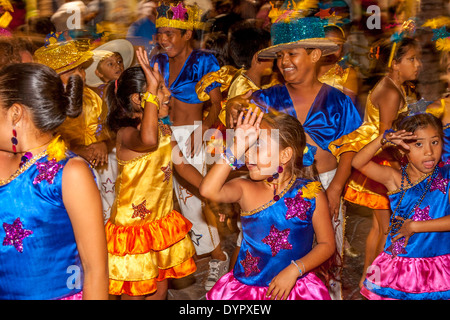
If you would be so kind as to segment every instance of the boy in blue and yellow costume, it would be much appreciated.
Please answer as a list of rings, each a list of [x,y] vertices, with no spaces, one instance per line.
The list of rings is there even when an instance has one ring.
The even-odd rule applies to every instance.
[[[212,85],[207,92],[210,96],[211,106],[207,117],[203,121],[203,111],[204,103],[198,99],[195,89],[196,84],[207,73],[219,70],[219,63],[213,54],[205,51],[193,49],[191,42],[195,30],[204,27],[200,21],[201,13],[197,6],[186,6],[181,2],[172,4],[161,3],[157,10],[156,26],[157,30],[157,40],[164,52],[154,56],[149,64],[153,67],[156,62],[171,94],[171,102],[170,119],[172,123],[173,136],[188,162],[196,168],[202,175],[206,174],[206,163],[204,158],[203,139],[204,132],[212,127],[220,112],[222,99],[219,84]],[[224,271],[219,272],[219,278],[228,268],[228,255],[221,249],[220,239],[214,218],[206,215],[202,208],[202,200],[195,196],[196,190],[191,185],[173,178],[174,189],[183,215],[190,220],[193,225],[191,232],[197,255],[211,254],[213,267]]]

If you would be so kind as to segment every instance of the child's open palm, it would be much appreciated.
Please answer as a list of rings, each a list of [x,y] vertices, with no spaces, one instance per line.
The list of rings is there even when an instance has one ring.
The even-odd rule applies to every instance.
[[[390,132],[386,134],[385,135],[386,142],[392,143],[393,144],[397,146],[401,146],[403,148],[407,150],[411,149],[405,141],[414,139],[417,137],[411,132],[407,132],[404,130],[399,130],[401,131],[396,131]]]
[[[136,52],[136,56],[138,61],[144,72],[146,78],[147,86],[147,91],[152,94],[157,95],[159,87],[160,79],[161,76],[159,72],[159,68],[156,62],[153,68],[150,66],[148,57],[146,51],[140,46]]]
[[[260,129],[260,125],[264,114],[259,108],[255,108],[254,113],[252,108],[249,108],[244,119],[244,113],[242,110],[237,121],[235,132],[235,142],[237,146],[245,146],[245,151],[254,144],[255,144],[259,136]],[[259,110],[259,115],[257,114]]]

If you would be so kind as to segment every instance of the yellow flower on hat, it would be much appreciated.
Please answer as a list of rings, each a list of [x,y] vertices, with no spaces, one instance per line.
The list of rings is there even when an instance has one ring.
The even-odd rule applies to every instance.
[[[310,199],[315,198],[322,189],[321,183],[317,181],[315,181],[309,183],[303,187],[302,188],[302,194],[304,198]]]

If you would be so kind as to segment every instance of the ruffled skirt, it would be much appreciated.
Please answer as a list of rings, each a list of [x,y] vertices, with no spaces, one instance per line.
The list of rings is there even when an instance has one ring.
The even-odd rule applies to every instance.
[[[207,300],[269,300],[266,297],[268,287],[261,287],[244,284],[235,278],[232,271],[220,278],[210,291],[206,295]],[[287,299],[288,300],[331,300],[328,290],[321,280],[313,273],[309,273],[297,280]]]
[[[106,231],[108,251],[109,278],[109,293],[113,295],[126,294],[132,296],[139,296],[151,294],[156,291],[156,282],[171,278],[181,278],[191,274],[197,270],[193,257],[196,252],[188,233],[192,226],[190,222],[175,210],[163,218],[142,225],[132,226],[117,226],[108,221],[105,227]]]
[[[374,261],[367,273],[363,288],[361,290],[361,294],[367,298],[373,300],[446,300],[450,299],[450,255],[446,255],[429,258],[419,258],[395,257],[383,251]]]

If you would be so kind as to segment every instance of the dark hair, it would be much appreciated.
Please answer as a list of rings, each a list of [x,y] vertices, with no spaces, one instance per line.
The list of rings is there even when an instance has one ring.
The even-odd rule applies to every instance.
[[[14,63],[6,66],[0,69],[0,98],[2,107],[8,109],[15,103],[25,106],[31,113],[33,122],[38,129],[44,132],[52,131],[62,124],[67,117],[75,118],[80,115],[82,111],[83,81],[79,76],[71,76],[65,88],[59,76],[53,69],[42,64],[34,63]]]
[[[388,37],[376,42],[372,46],[372,51],[378,53],[378,59],[374,55],[372,70],[371,74],[376,74],[380,76],[384,75],[386,71],[389,64],[389,61],[394,42]],[[419,48],[420,46],[419,42],[415,39],[410,37],[403,37],[400,42],[397,43],[393,57],[393,61],[400,62],[410,48]]]
[[[414,133],[417,129],[422,129],[428,126],[431,126],[436,129],[442,140],[444,135],[443,128],[441,120],[429,113],[422,113],[414,115],[408,116],[407,112],[405,112],[400,114],[394,122],[393,121],[392,128],[395,130],[405,130],[406,132],[410,132]]]
[[[306,136],[303,127],[297,118],[285,113],[271,112],[264,114],[263,121],[266,121],[272,129],[277,129],[279,133],[279,143],[281,148],[291,147],[293,151],[292,158],[290,162],[290,167],[286,169],[291,171],[294,174],[300,177],[310,179],[314,178],[314,170],[313,166],[303,167],[303,155],[306,144]]]
[[[5,37],[1,37],[0,40],[0,67],[13,63],[20,63],[20,56],[16,46],[12,38]]]
[[[216,58],[218,62],[220,67],[227,65],[234,65],[230,57],[229,50],[229,45],[227,36],[222,32],[212,32],[206,35],[206,39],[204,43],[204,48],[212,52]]]
[[[230,55],[234,62],[236,66],[247,69],[250,68],[251,64],[254,54],[270,45],[271,37],[269,31],[260,28],[254,27],[244,27],[239,29],[235,29],[231,34],[229,47]]]
[[[130,100],[132,94],[145,92],[146,82],[145,74],[140,66],[127,68],[116,81],[111,81],[108,85],[106,91],[105,99],[109,112],[107,118],[107,125],[113,132],[117,132],[120,128],[129,126],[136,127],[140,124],[140,119],[135,117],[135,110]]]

